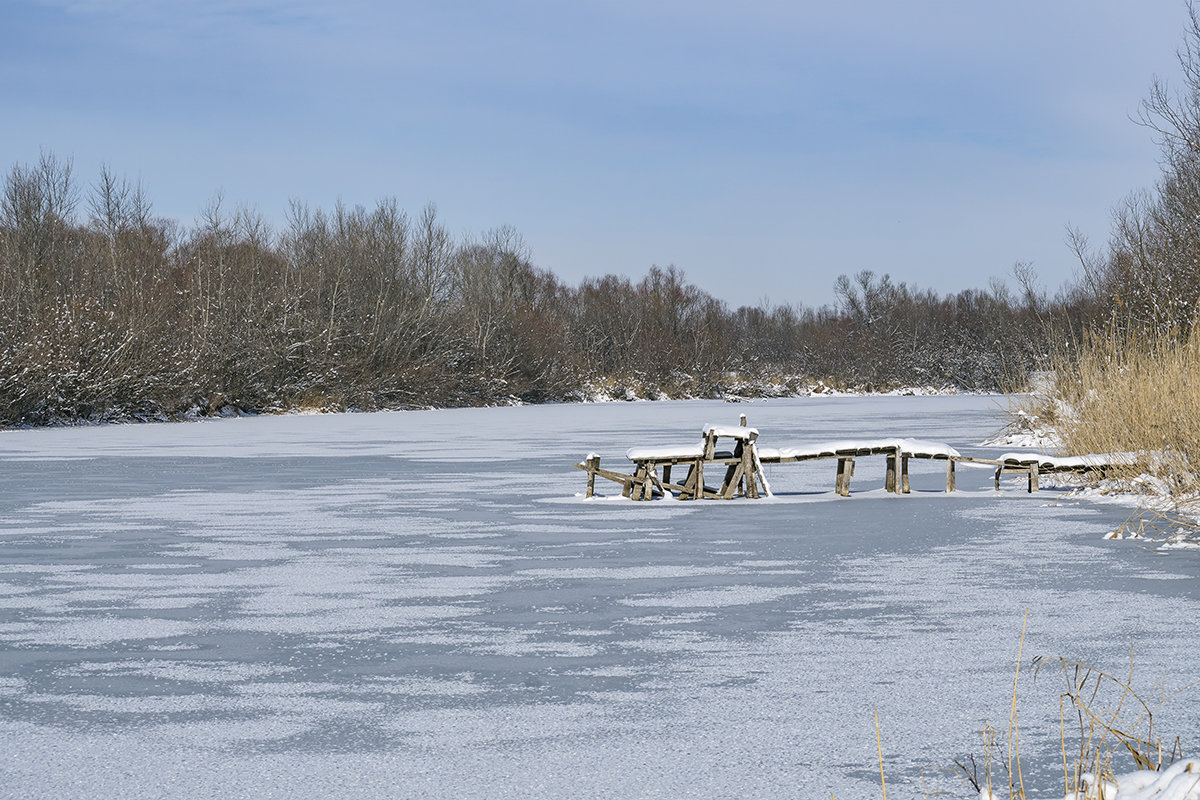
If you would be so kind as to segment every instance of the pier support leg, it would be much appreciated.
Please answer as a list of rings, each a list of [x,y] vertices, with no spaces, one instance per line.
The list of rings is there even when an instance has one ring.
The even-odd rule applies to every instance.
[[[594,456],[587,459],[585,463],[588,469],[588,477],[587,482],[586,497],[590,498],[594,496],[596,472],[599,468],[600,462],[600,456]]]
[[[898,477],[899,459],[896,453],[887,455],[886,460],[885,491],[892,493],[898,493]]]
[[[733,499],[744,478],[743,464],[739,462],[735,465],[731,465],[727,470],[727,474],[726,479],[723,485],[724,489],[721,496],[725,499]]]
[[[1002,465],[997,466],[994,476],[994,486],[996,491],[1000,491],[1000,480],[1003,469]]]
[[[744,447],[742,455],[742,463],[743,473],[745,477],[745,496],[752,499],[758,499],[759,495],[757,486],[755,465],[750,447]]]
[[[854,462],[852,458],[839,458],[837,465],[837,472],[835,484],[835,493],[844,497],[849,497],[850,479],[853,473],[853,468]]]
[[[1040,491],[1039,482],[1039,466],[1036,462],[1030,465],[1028,484],[1028,492],[1032,493]]]
[[[901,489],[902,493],[907,494],[911,493],[909,478],[909,456],[901,456]]]
[[[947,493],[956,492],[956,463],[953,458],[947,459],[946,482],[946,489]]]

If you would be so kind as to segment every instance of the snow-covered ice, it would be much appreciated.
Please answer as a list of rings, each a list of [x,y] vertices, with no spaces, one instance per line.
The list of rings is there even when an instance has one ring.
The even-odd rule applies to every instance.
[[[957,494],[944,494],[944,464],[913,462],[911,496],[883,492],[883,459],[860,459],[850,500],[834,496],[830,462],[766,465],[776,496],[767,500],[630,502],[602,480],[599,499],[583,499],[584,474],[570,466],[588,451],[615,462],[632,443],[650,447],[691,440],[702,425],[747,414],[765,448],[815,440],[918,439],[993,458],[999,450],[974,446],[1003,424],[999,397],[806,397],[732,406],[710,401],[525,407],[350,415],[265,417],[187,423],[3,432],[0,441],[0,797],[27,798],[702,798],[879,796],[873,712],[878,709],[890,796],[922,796],[923,787],[962,791],[944,767],[979,746],[981,724],[1005,722],[1022,618],[1029,609],[1025,655],[1067,656],[1123,674],[1133,642],[1135,683],[1175,690],[1197,680],[1200,554],[1103,540],[1130,512],[1117,506],[1074,502],[1055,489],[1029,496],[1018,478],[993,493],[990,471],[962,471]],[[1024,676],[1021,684],[1024,766],[1030,796],[1061,796],[1056,680]],[[1156,727],[1190,747],[1200,740],[1195,698],[1184,694],[1159,710]]]

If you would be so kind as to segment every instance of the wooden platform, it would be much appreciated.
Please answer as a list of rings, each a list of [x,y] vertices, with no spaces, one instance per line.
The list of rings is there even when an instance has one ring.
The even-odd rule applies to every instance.
[[[693,445],[630,448],[625,456],[635,465],[632,475],[601,468],[599,455],[593,453],[574,466],[588,473],[586,497],[594,497],[596,476],[622,484],[622,495],[638,501],[674,493],[681,499],[732,499],[739,496],[755,499],[772,495],[762,464],[782,464],[821,460],[837,460],[834,492],[848,498],[857,458],[881,456],[886,459],[884,490],[898,494],[910,494],[909,465],[911,459],[941,460],[946,462],[946,492],[956,491],[956,465],[961,462],[995,466],[994,479],[997,491],[1003,474],[1027,475],[1029,493],[1039,491],[1040,475],[1068,473],[1105,476],[1115,467],[1137,464],[1135,454],[1117,454],[1058,457],[1035,453],[1006,453],[995,459],[966,456],[944,443],[906,438],[809,442],[787,448],[759,448],[757,429],[748,427],[743,414],[737,426],[706,425],[701,432],[701,440]],[[674,482],[671,474],[682,466],[688,469],[682,481]],[[706,476],[722,478],[718,486],[706,485]]]

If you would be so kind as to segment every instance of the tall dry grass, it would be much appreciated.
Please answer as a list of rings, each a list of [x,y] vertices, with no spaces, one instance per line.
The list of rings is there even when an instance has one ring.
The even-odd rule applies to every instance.
[[[1087,337],[1079,347],[1055,360],[1053,387],[1031,400],[1024,412],[1049,421],[1056,428],[1064,454],[1137,453],[1137,462],[1112,470],[1108,477],[1129,488],[1150,489],[1178,503],[1196,505],[1200,494],[1200,343],[1200,337],[1185,337],[1177,333],[1157,335],[1143,331],[1111,329]]]

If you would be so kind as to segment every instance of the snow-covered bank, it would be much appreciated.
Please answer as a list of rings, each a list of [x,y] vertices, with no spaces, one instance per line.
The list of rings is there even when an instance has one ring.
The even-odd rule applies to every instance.
[[[731,376],[717,392],[703,396],[682,392],[667,392],[659,388],[649,389],[635,381],[608,380],[589,383],[570,395],[568,400],[591,403],[652,400],[656,401],[718,399],[728,402],[751,402],[772,399],[791,399],[807,397],[927,396],[954,395],[986,395],[990,393],[970,390],[955,386],[914,385],[877,389],[866,385],[853,386],[795,376],[776,379],[756,379]]]
[[[569,466],[585,452],[621,453],[629,443],[666,444],[746,412],[765,444],[884,435],[939,440],[966,453],[1002,423],[1003,399],[960,396],[777,399],[740,407],[712,401],[535,406],[399,413],[241,418],[165,426],[109,426],[0,432],[0,751],[5,754],[0,795],[27,798],[270,797],[586,798],[879,796],[872,709],[879,709],[890,796],[920,796],[922,785],[961,791],[942,767],[977,747],[981,722],[1005,720],[1022,615],[1030,609],[1026,654],[1064,654],[1120,672],[1135,641],[1137,677],[1173,690],[1196,681],[1197,559],[1167,558],[1100,537],[1124,517],[1120,508],[1055,502],[1061,492],[1030,496],[1014,482],[993,493],[989,471],[963,471],[956,494],[943,494],[941,468],[914,466],[912,496],[864,490],[847,502],[833,496],[829,465],[770,467],[774,500],[720,503],[584,501],[582,474]],[[1022,686],[1022,749],[1031,796],[1047,796],[1059,781],[1057,683],[1039,680]],[[1164,733],[1194,743],[1200,731],[1187,695],[1155,716]],[[882,465],[863,465],[860,485],[882,487]]]

